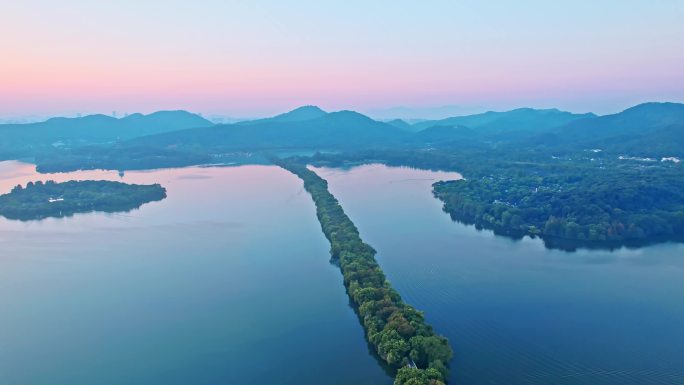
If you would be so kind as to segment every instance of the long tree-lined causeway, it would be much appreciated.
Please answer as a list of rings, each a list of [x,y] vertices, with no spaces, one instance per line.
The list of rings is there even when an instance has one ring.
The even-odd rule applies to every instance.
[[[399,294],[391,286],[374,258],[375,250],[361,240],[357,229],[332,194],[328,191],[326,182],[303,164],[285,160],[274,160],[275,163],[293,173],[303,180],[305,189],[311,194],[316,206],[317,215],[323,231],[331,245],[330,253],[335,260],[339,262],[347,291],[363,324],[368,340],[375,348],[377,353],[389,364],[398,369],[395,385],[430,384],[441,385],[448,374],[447,366],[452,356],[452,351],[446,338],[436,335],[431,326],[425,323],[423,314],[404,302]]]

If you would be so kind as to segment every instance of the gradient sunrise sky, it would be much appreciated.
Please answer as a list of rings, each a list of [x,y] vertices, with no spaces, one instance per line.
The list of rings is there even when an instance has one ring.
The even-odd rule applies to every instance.
[[[371,111],[398,106],[422,107],[448,105],[482,106],[496,110],[522,106],[555,107],[576,111],[613,112],[643,101],[684,101],[684,0],[465,1],[360,1],[208,1],[81,0],[71,1],[0,1],[0,116],[109,112],[149,112],[161,109],[186,109],[197,112],[244,116],[268,115],[305,104],[316,104],[329,110],[348,109]]]

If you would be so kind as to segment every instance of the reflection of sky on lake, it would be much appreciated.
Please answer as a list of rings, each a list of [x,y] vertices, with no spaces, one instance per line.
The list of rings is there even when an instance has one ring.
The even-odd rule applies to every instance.
[[[377,258],[388,278],[408,302],[424,312],[437,331],[449,337],[456,352],[450,383],[466,385],[502,384],[577,385],[671,384],[684,383],[684,357],[679,347],[684,345],[684,244],[661,244],[638,249],[623,248],[613,251],[580,249],[574,252],[547,249],[540,239],[513,240],[452,221],[441,209],[443,204],[430,193],[433,180],[454,179],[455,175],[436,175],[426,171],[366,165],[349,170],[318,168],[314,171],[329,181],[329,187],[359,229],[363,239],[379,251]]]
[[[48,175],[36,174],[34,166],[16,162],[0,162],[0,188],[4,194],[17,184],[40,180],[103,179],[145,184],[159,183],[168,189],[168,197],[128,213],[112,214],[98,213],[78,214],[73,217],[28,222],[0,220],[0,384],[53,385],[94,384],[112,385],[129,384],[254,384],[277,383],[290,385],[317,384],[322,376],[330,376],[332,384],[388,385],[391,381],[368,351],[358,319],[349,306],[339,269],[329,263],[329,246],[316,219],[313,203],[296,176],[276,167],[252,166],[225,168],[189,168],[126,172],[122,179],[116,171],[89,171]]]
[[[274,167],[190,168],[137,172],[94,171],[44,175],[36,174],[32,165],[0,161],[0,187],[4,193],[17,184],[36,180],[105,179],[136,183],[160,183],[168,189],[168,198],[125,214],[89,213],[67,218],[25,222],[0,220],[0,383],[55,384],[91,383],[118,384],[215,384],[217,380],[243,384],[272,383],[276,377],[286,384],[318,384],[322,375],[335,384],[391,384],[368,353],[360,326],[349,306],[338,269],[328,263],[328,245],[320,230],[311,200],[295,177]],[[435,180],[457,179],[460,175],[372,165],[346,169],[317,169],[361,232],[362,238],[378,250],[378,259],[389,280],[407,301],[424,312],[437,331],[449,337],[456,351],[451,384],[627,385],[683,383],[684,356],[678,348],[684,344],[684,279],[684,244],[664,244],[638,249],[560,251],[547,249],[539,239],[512,240],[451,221],[429,190]]]

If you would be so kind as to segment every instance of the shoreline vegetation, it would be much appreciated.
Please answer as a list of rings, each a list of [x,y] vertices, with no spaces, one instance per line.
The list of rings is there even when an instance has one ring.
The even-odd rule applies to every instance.
[[[394,385],[444,385],[448,376],[448,365],[453,353],[448,341],[445,337],[436,334],[431,326],[425,322],[423,313],[404,302],[397,291],[392,288],[374,257],[376,252],[371,246],[363,242],[356,227],[333,195],[329,192],[327,182],[301,163],[288,159],[272,159],[273,163],[298,176],[304,183],[304,188],[311,196],[315,204],[318,218],[324,234],[331,244],[331,256],[339,265],[344,278],[344,285],[358,315],[362,322],[368,342],[372,345],[380,358],[397,371]]]
[[[439,150],[381,150],[334,154],[318,154],[297,160],[318,166],[341,167],[372,163],[379,163],[391,166],[405,166],[434,170],[455,171],[463,174],[465,179],[433,183],[433,195],[443,202],[443,209],[453,220],[482,229],[493,230],[495,234],[517,239],[527,236],[542,238],[546,247],[571,251],[579,248],[612,249],[623,247],[637,247],[667,241],[681,242],[684,231],[684,183],[681,164],[665,162],[646,165],[592,154],[590,159],[582,159],[580,154],[574,154],[571,159],[553,159],[551,154],[544,152],[528,155],[532,160],[515,158],[518,154],[512,153],[506,158],[490,159],[490,153],[464,148],[460,152]]]
[[[39,172],[59,172],[92,169],[126,170],[190,166],[202,164],[262,164],[271,153],[282,158],[309,153],[299,161],[308,164],[349,164],[370,162],[461,172],[466,179],[434,185],[434,192],[452,218],[515,239],[525,236],[540,237],[549,248],[573,249],[580,247],[609,249],[680,240],[684,237],[684,122],[684,103],[643,103],[612,115],[576,114],[559,110],[524,108],[410,123],[401,121],[383,122],[353,111],[326,112],[315,106],[304,106],[274,117],[228,124],[214,124],[196,115],[181,111],[161,112],[145,116],[137,114],[121,119],[95,115],[72,119],[55,119],[28,125],[0,125],[4,141],[0,145],[0,159],[33,158]]]
[[[130,211],[150,202],[163,200],[166,196],[166,189],[159,184],[149,185],[140,185],[109,181],[71,181],[60,183],[52,181],[42,182],[30,182],[24,187],[20,185],[16,186],[8,194],[0,195],[0,215],[8,219],[26,221],[44,219],[50,217],[60,218],[72,216],[77,213],[98,212],[105,212],[109,213]]]

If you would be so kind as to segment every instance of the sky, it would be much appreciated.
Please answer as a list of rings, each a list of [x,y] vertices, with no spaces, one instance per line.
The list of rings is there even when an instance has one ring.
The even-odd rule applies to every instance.
[[[82,0],[0,1],[0,117],[86,113],[126,113],[173,109],[240,117],[266,116],[312,103],[328,110],[352,109],[377,115],[442,110],[508,109],[523,106],[603,113],[616,112],[643,101],[684,101],[684,0],[575,0],[571,1],[499,0],[402,1],[366,0],[326,1],[134,0],[100,1]]]

